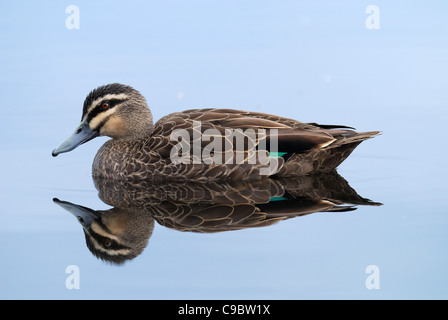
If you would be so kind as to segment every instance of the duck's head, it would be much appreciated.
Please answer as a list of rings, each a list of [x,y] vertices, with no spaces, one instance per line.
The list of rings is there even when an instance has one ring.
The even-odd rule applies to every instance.
[[[90,92],[84,101],[83,112],[80,125],[76,129],[74,133],[53,150],[52,155],[56,156],[61,153],[68,152],[98,136],[108,136],[114,139],[124,139],[135,138],[148,133],[152,127],[152,116],[145,99],[138,91],[131,87],[123,84],[114,83],[99,87]]]

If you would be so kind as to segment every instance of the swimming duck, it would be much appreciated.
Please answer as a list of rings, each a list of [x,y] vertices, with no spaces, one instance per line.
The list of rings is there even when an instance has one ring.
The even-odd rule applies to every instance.
[[[132,179],[139,180],[164,179],[200,181],[205,180],[251,180],[272,176],[284,177],[305,175],[333,171],[363,141],[378,135],[378,131],[357,133],[353,128],[339,125],[322,125],[315,123],[304,123],[291,119],[264,113],[225,109],[193,109],[169,114],[153,124],[153,118],[145,99],[138,91],[127,85],[112,83],[95,89],[89,93],[84,102],[81,122],[73,134],[52,151],[52,156],[68,152],[98,136],[112,137],[98,151],[93,161],[92,176],[121,180]]]

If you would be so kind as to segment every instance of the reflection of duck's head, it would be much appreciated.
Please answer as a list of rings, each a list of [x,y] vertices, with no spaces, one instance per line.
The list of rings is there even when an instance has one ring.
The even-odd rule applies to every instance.
[[[106,211],[96,211],[85,207],[54,198],[54,202],[74,215],[82,225],[84,232],[87,246],[92,253],[97,257],[103,260],[118,264],[134,258],[141,253],[146,246],[151,235],[154,224],[153,218],[149,215],[140,215],[138,210],[134,211],[128,208],[124,210],[117,208],[113,208]]]
[[[144,97],[136,90],[129,86],[115,83],[100,87],[90,92],[84,102],[82,119],[80,124],[73,134],[52,151],[52,155],[57,156],[58,154],[70,151],[82,144],[98,136],[108,136],[117,139],[124,139],[137,137],[143,133],[147,133],[149,128],[151,128],[153,119]]]

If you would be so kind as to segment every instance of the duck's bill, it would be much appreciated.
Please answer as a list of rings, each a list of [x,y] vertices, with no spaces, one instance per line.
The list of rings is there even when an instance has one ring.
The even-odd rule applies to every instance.
[[[87,123],[87,120],[84,120],[70,137],[69,137],[53,150],[52,155],[55,157],[61,153],[68,152],[74,149],[80,145],[87,142],[91,140],[99,135],[99,131],[92,131]]]
[[[72,202],[62,201],[54,197],[53,202],[57,204],[61,207],[69,212],[76,217],[86,231],[89,230],[93,220],[99,219],[100,215],[95,211],[89,208],[71,203]]]

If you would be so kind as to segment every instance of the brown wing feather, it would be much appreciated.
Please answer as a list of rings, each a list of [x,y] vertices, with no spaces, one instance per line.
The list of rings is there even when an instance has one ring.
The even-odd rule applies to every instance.
[[[200,121],[202,131],[212,128],[218,130],[224,137],[225,129],[277,129],[278,131],[272,134],[268,139],[268,149],[269,151],[270,140],[274,138],[278,139],[278,151],[283,152],[298,153],[324,147],[332,143],[335,139],[330,133],[315,126],[286,118],[263,113],[242,111],[229,109],[193,109],[182,112],[174,113],[166,116],[158,121],[155,126],[155,134],[169,137],[174,128],[182,129],[192,125],[193,121]]]

